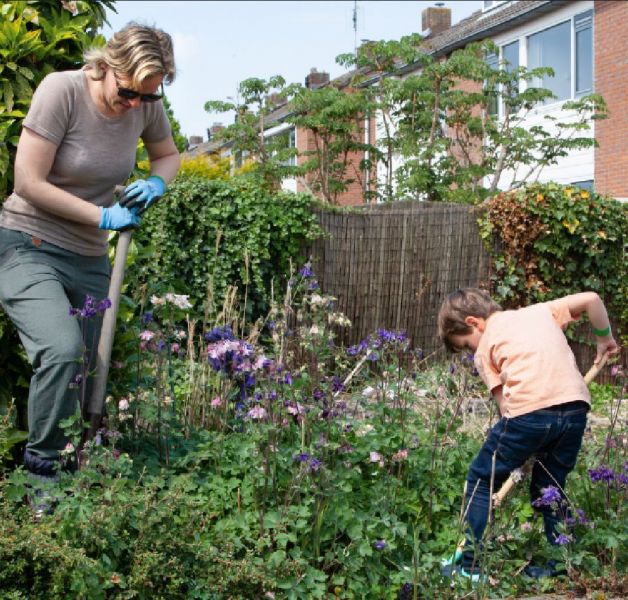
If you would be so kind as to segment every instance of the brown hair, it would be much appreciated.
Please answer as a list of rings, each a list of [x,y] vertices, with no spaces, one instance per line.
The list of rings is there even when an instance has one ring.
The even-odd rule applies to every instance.
[[[104,64],[117,72],[128,76],[135,87],[139,87],[147,78],[157,75],[163,75],[165,83],[170,84],[174,80],[176,72],[174,58],[172,39],[169,34],[159,29],[139,24],[135,22],[130,22],[122,29],[114,34],[104,47],[94,48],[87,51],[84,56],[87,68],[91,71],[94,79],[99,80],[105,76]]]
[[[440,339],[451,352],[455,350],[448,339],[452,335],[464,335],[472,332],[472,328],[465,321],[466,317],[471,316],[486,319],[495,312],[502,310],[500,305],[493,300],[487,292],[476,288],[464,288],[450,293],[442,304],[438,316],[438,335]]]

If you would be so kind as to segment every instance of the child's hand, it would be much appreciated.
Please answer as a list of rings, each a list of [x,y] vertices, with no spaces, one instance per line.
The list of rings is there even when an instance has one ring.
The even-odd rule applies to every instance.
[[[605,353],[611,356],[619,354],[620,348],[611,333],[607,336],[603,337],[597,337],[597,354],[593,364],[597,364]]]

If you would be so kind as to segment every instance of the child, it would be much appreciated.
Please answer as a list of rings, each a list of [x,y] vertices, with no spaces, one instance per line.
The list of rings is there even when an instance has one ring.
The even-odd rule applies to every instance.
[[[468,288],[451,293],[440,308],[438,319],[438,335],[451,351],[469,351],[475,354],[475,365],[497,404],[502,418],[491,430],[482,448],[468,470],[465,506],[469,537],[462,555],[462,575],[479,580],[479,566],[472,547],[478,547],[489,519],[491,480],[493,476],[493,491],[497,492],[512,471],[521,467],[532,455],[537,457],[531,475],[530,494],[533,502],[542,496],[542,490],[550,486],[559,490],[560,501],[564,500],[564,488],[567,475],[574,468],[585,428],[591,398],[562,329],[586,312],[597,338],[596,364],[604,353],[618,354],[619,348],[612,335],[605,306],[596,292],[585,292],[515,310],[504,311],[483,290]],[[549,544],[557,544],[559,517],[551,506],[540,505]],[[532,576],[549,575],[548,571],[538,567],[529,571]]]

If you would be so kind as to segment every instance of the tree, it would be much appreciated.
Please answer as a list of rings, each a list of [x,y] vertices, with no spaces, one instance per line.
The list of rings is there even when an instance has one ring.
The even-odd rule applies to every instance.
[[[235,122],[216,134],[216,139],[221,140],[230,145],[232,152],[240,159],[250,159],[253,163],[253,171],[258,174],[268,188],[274,190],[279,189],[282,180],[297,173],[295,167],[289,164],[291,158],[296,155],[296,149],[289,147],[283,135],[269,135],[269,129],[279,124],[279,121],[269,121],[269,117],[279,106],[284,104],[299,86],[295,84],[287,85],[284,78],[277,74],[267,81],[259,78],[249,78],[238,85],[238,97],[235,101],[229,102],[215,100],[206,102],[205,111],[222,113],[235,110]]]
[[[327,86],[316,89],[302,88],[293,96],[290,105],[290,113],[287,118],[294,126],[310,132],[313,148],[304,151],[301,155],[306,160],[300,164],[301,174],[308,176],[308,185],[313,192],[320,193],[327,202],[336,204],[339,195],[353,182],[363,183],[364,172],[372,165],[363,160],[355,164],[357,153],[376,152],[376,147],[363,142],[364,132],[364,119],[368,111],[367,99],[362,90],[341,90],[333,86]]]
[[[81,64],[84,50],[91,45],[104,43],[104,38],[97,33],[105,21],[105,8],[113,9],[114,2],[110,0],[101,0],[86,2],[58,2],[50,0],[0,3],[0,196],[4,197],[12,189],[13,175],[13,164],[22,121],[28,110],[34,89],[47,74],[53,71],[77,68]]]
[[[455,199],[469,201],[480,200],[497,189],[505,172],[511,171],[516,174],[509,187],[520,186],[536,177],[545,166],[554,164],[571,150],[595,146],[594,138],[580,135],[590,128],[591,119],[604,118],[606,111],[603,99],[596,94],[563,104],[563,108],[577,116],[572,120],[558,121],[550,115],[545,116],[547,125],[552,125],[554,132],[543,126],[525,127],[525,119],[534,108],[553,96],[551,91],[532,85],[536,79],[553,73],[550,68],[513,69],[507,64],[491,64],[486,57],[496,52],[496,46],[490,42],[472,44],[441,61],[422,49],[420,36],[412,35],[397,41],[372,42],[361,46],[356,55],[340,55],[336,61],[356,68],[352,84],[374,88],[366,93],[373,101],[382,134],[378,142],[386,175],[380,198],[387,200],[411,196],[431,200]],[[499,117],[490,107],[502,105],[502,113]],[[392,172],[395,158],[402,164]],[[404,71],[413,73],[407,76],[399,75]]]

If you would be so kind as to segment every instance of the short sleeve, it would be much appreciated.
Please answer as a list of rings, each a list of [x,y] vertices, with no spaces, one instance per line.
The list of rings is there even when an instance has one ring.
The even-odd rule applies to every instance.
[[[162,102],[156,102],[152,104],[147,104],[146,123],[141,135],[142,140],[149,143],[162,141],[171,135],[171,127],[164,107]]]
[[[490,391],[503,384],[502,383],[500,375],[489,354],[487,354],[486,350],[481,350],[479,347],[474,356],[474,362],[480,376]]]
[[[562,298],[545,303],[550,310],[552,317],[563,330],[571,323],[575,321],[570,312],[568,302],[563,298]]]
[[[58,145],[60,144],[66,134],[73,103],[72,94],[72,84],[67,74],[61,72],[48,74],[40,83],[33,95],[30,107],[22,125]]]

